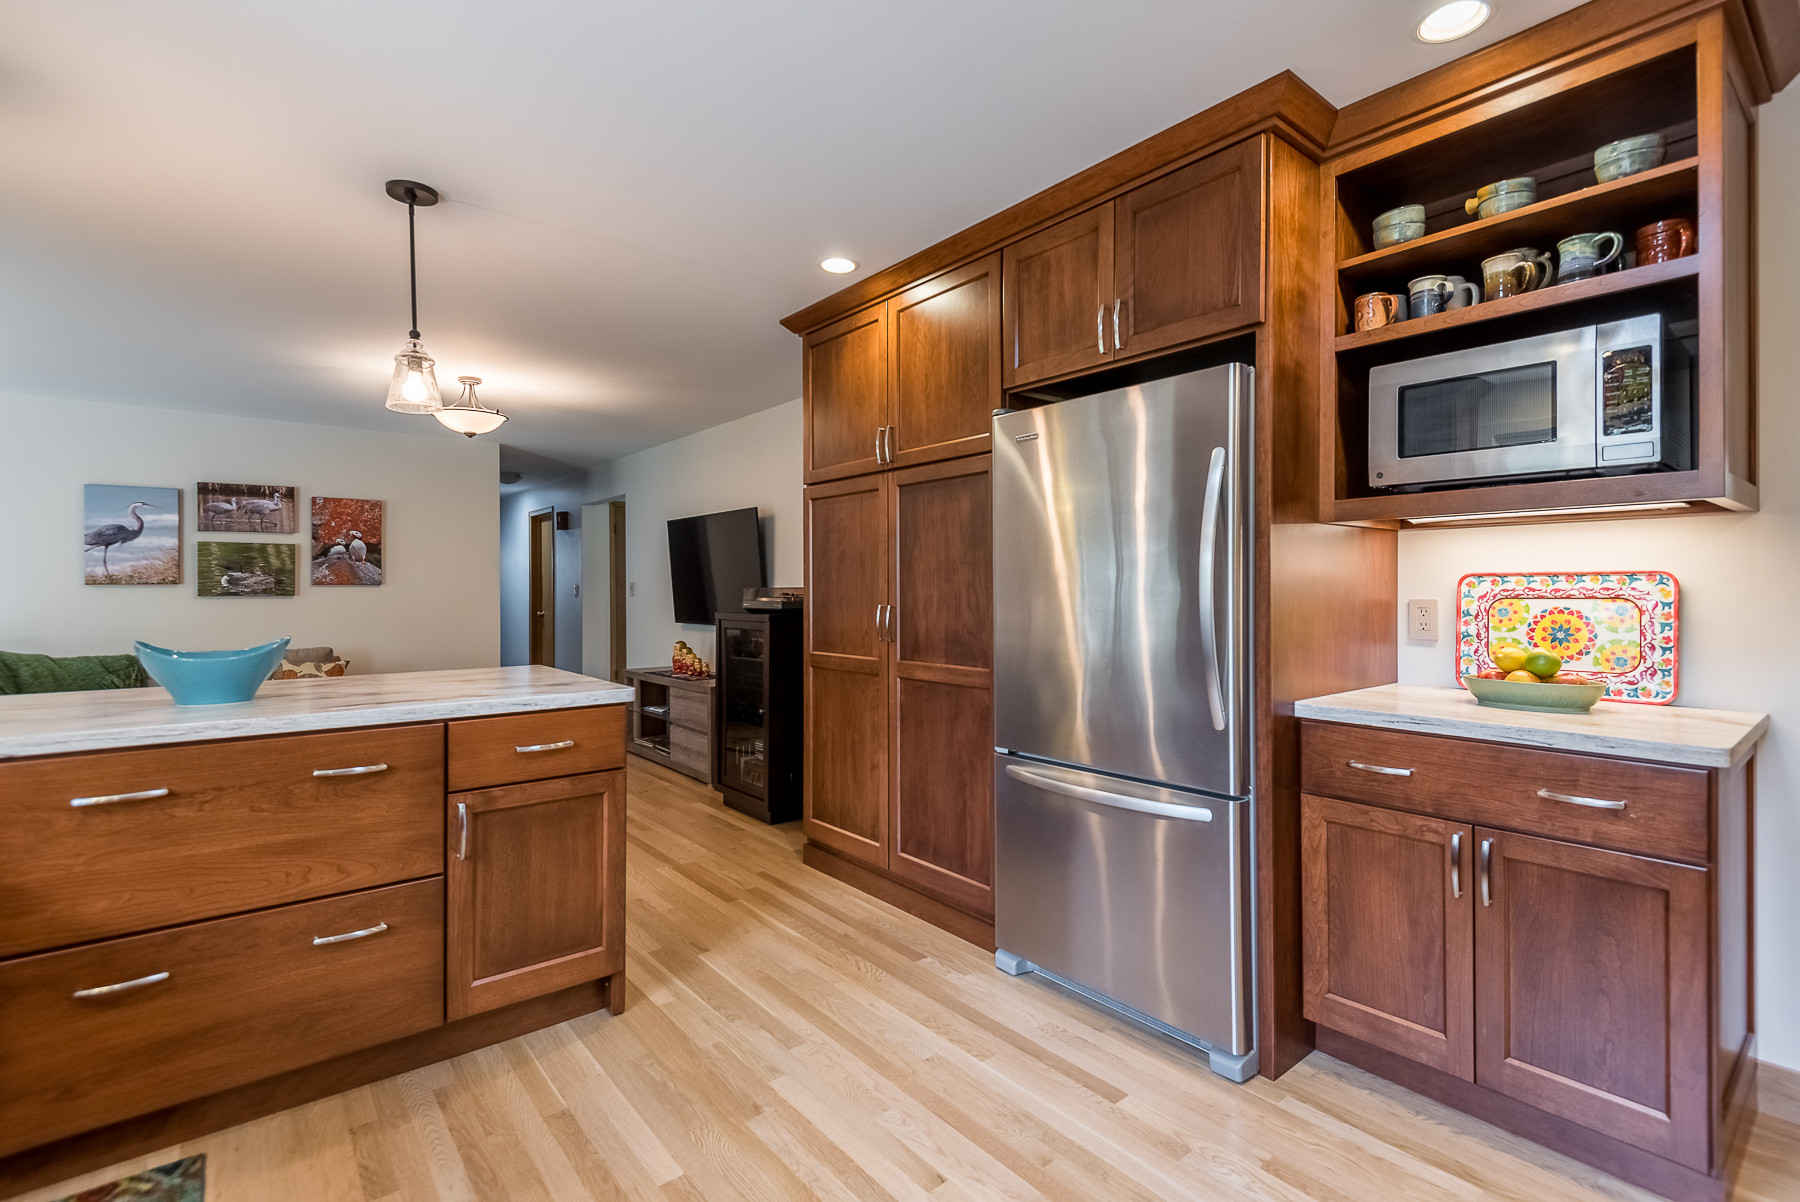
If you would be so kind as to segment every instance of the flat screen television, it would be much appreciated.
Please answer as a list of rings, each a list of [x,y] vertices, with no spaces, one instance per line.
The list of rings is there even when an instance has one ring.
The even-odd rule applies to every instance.
[[[674,618],[680,624],[712,624],[717,612],[742,612],[743,589],[766,586],[761,528],[756,507],[669,520],[668,527]]]

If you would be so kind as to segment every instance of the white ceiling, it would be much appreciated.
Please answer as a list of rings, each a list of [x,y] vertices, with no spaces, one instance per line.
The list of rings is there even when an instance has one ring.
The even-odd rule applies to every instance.
[[[392,357],[407,331],[404,210],[381,191],[392,176],[438,186],[446,203],[419,213],[421,328],[449,397],[459,373],[484,376],[483,398],[514,417],[495,438],[566,462],[596,463],[798,396],[798,346],[777,319],[843,284],[815,267],[825,254],[845,254],[876,270],[1286,67],[1340,105],[1573,6],[1565,0],[1496,0],[1495,18],[1473,38],[1433,49],[1408,36],[1426,0],[1110,0],[642,0],[638,1],[275,0],[8,0],[0,10],[0,390],[402,431],[437,427],[381,408]]]

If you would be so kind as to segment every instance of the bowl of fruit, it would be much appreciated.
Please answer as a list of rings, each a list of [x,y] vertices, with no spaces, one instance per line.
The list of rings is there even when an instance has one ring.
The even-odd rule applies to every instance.
[[[1462,678],[1465,686],[1481,704],[1506,709],[1555,713],[1587,713],[1603,695],[1607,686],[1579,674],[1562,672],[1562,661],[1554,652],[1528,651],[1515,645],[1503,645],[1493,649],[1492,657],[1496,666]]]

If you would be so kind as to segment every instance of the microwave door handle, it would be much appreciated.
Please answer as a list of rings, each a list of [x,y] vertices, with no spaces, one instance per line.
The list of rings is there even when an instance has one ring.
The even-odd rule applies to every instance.
[[[1215,447],[1211,454],[1205,488],[1199,566],[1199,610],[1202,646],[1205,658],[1205,685],[1212,727],[1221,732],[1226,727],[1218,641],[1216,604],[1218,532],[1226,462],[1225,447]]]

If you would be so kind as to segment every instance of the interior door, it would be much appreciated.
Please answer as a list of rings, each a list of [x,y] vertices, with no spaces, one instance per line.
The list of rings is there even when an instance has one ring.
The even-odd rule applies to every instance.
[[[555,629],[556,590],[555,586],[554,511],[548,509],[530,515],[529,598],[529,654],[531,664],[556,666]]]
[[[891,393],[893,400],[893,464],[909,465],[988,451],[991,412],[1001,404],[1001,256],[997,253],[916,286],[894,298],[888,308],[892,330]]]
[[[1113,206],[1109,201],[1007,246],[1003,251],[1005,336],[1003,359],[1004,385],[1009,388],[1103,363],[1112,358],[1111,311],[1113,299]]]
[[[979,456],[896,471],[890,491],[895,599],[891,636],[894,662],[891,685],[893,748],[889,870],[896,875],[988,917],[993,911],[992,593],[990,456]]]
[[[1476,828],[1477,1083],[1651,1152],[1705,1171],[1709,1166],[1707,973],[1674,968],[1709,961],[1707,878],[1705,870],[1595,848]]]
[[[859,311],[806,336],[803,343],[804,409],[807,484],[876,470],[885,456],[880,445],[885,425],[890,423],[887,304],[883,302]]]
[[[807,624],[805,698],[808,734],[805,743],[804,830],[809,840],[883,869],[888,863],[888,795],[887,614],[891,603],[888,501],[891,475],[883,473],[806,488]]]
[[[1409,813],[1307,795],[1301,797],[1304,1011],[1306,1018],[1464,1080],[1475,1080],[1473,831],[1470,827]]]
[[[623,900],[625,771],[613,770],[448,795],[447,850],[447,1014],[452,1020],[611,975],[624,970]]]
[[[1115,350],[1119,355],[1134,355],[1247,325],[1261,319],[1262,203],[1265,176],[1264,139],[1258,136],[1132,190],[1113,203],[1116,211],[1114,293],[1121,303]]]

